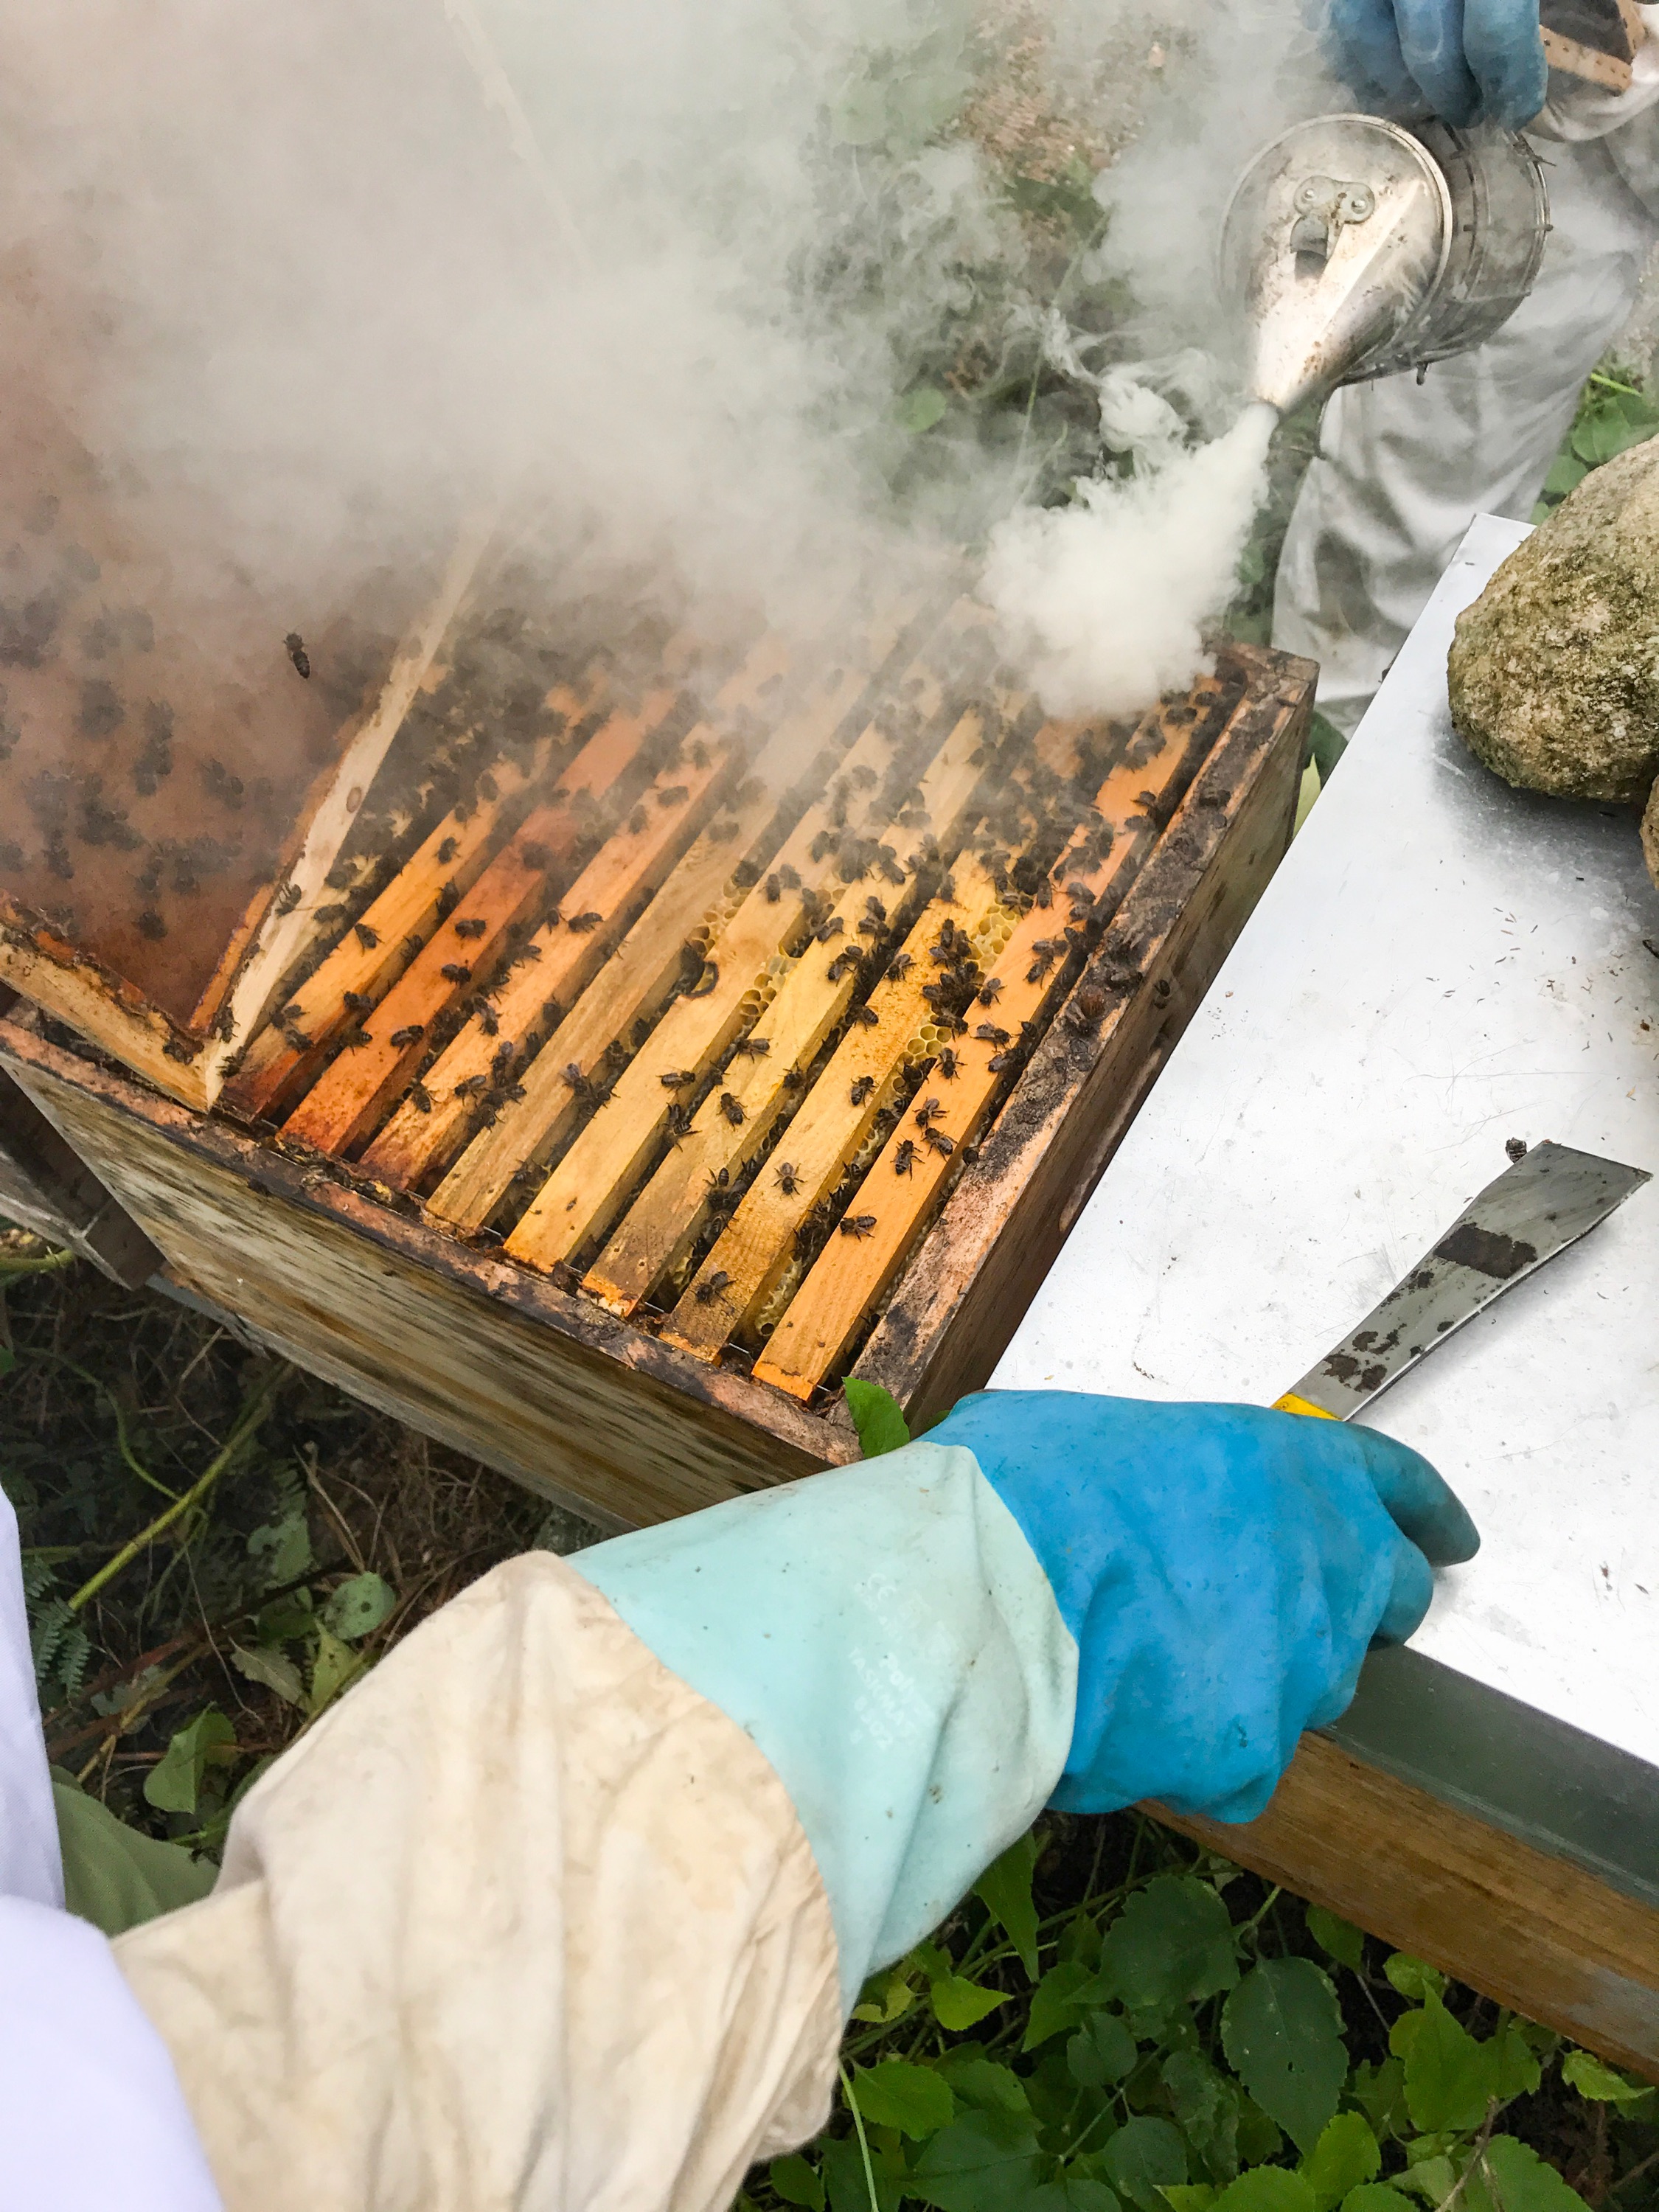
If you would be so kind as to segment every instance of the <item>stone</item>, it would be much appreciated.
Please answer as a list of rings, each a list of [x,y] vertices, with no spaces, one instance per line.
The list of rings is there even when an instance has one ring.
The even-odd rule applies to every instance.
[[[1643,849],[1649,872],[1656,885],[1659,888],[1659,781],[1656,783],[1644,816],[1641,832]]]
[[[1568,797],[1641,803],[1659,777],[1659,439],[1633,448],[1593,472],[1500,568],[1480,599],[1460,617],[1448,665],[1453,722],[1476,757],[1512,785]]]

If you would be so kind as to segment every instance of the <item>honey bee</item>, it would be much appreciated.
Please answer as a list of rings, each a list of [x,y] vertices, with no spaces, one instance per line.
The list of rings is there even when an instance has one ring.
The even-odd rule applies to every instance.
[[[924,1131],[925,1142],[942,1158],[950,1158],[956,1149],[955,1140],[942,1131],[930,1126]]]
[[[312,672],[310,659],[301,635],[296,631],[291,631],[286,635],[283,641],[286,652],[297,673],[303,678],[309,679]]]
[[[563,1071],[563,1079],[578,1102],[586,1104],[598,1104],[601,1096],[599,1087],[587,1078],[577,1062],[568,1063]]]
[[[860,1106],[866,1103],[875,1087],[874,1075],[866,1074],[854,1079],[850,1087],[849,1096],[851,1103],[855,1106]]]
[[[479,939],[485,934],[488,926],[486,920],[481,916],[456,921],[453,926],[453,933],[456,937],[464,939]]]
[[[453,862],[459,849],[459,839],[453,836],[443,840],[438,847],[435,858],[440,865],[447,866]]]
[[[902,980],[914,965],[914,956],[907,952],[900,951],[893,956],[888,965],[888,975],[895,980]]]
[[[872,1213],[844,1217],[839,1224],[839,1231],[842,1236],[860,1240],[872,1236],[877,1225],[877,1218]]]
[[[487,1036],[494,1037],[499,1034],[499,1017],[495,1007],[485,999],[479,1001],[475,1010],[479,1026]]]
[[[147,908],[140,911],[137,919],[137,927],[141,934],[149,940],[156,941],[165,939],[167,934],[167,924],[160,912],[154,908]]]
[[[362,922],[354,925],[354,932],[363,951],[378,950],[380,941],[379,932],[370,925]]]
[[[667,1123],[675,1141],[690,1133],[692,1126],[690,1109],[678,1101],[670,1104],[666,1110]]]
[[[664,1087],[672,1091],[688,1087],[696,1081],[695,1070],[672,1070],[663,1073],[659,1077],[659,1081]]]
[[[439,972],[445,980],[459,986],[464,986],[471,981],[471,969],[465,963],[453,962],[442,964]]]
[[[771,1040],[763,1037],[751,1036],[738,1042],[734,1049],[735,1054],[753,1057],[762,1057],[769,1055],[771,1050]]]
[[[410,1101],[422,1115],[430,1115],[433,1109],[433,1099],[430,1092],[422,1082],[416,1080],[410,1085],[408,1096]]]
[[[991,1023],[982,1023],[975,1027],[974,1035],[979,1040],[991,1042],[1000,1048],[1007,1046],[1012,1041],[1012,1033]]]
[[[698,1304],[708,1305],[721,1297],[732,1281],[730,1274],[725,1270],[717,1270],[696,1286],[694,1295]]]
[[[745,1109],[741,1103],[731,1091],[722,1091],[719,1099],[720,1110],[729,1124],[734,1127],[741,1126],[746,1119]]]
[[[1005,988],[1004,981],[996,976],[987,979],[977,994],[979,1003],[985,1007],[991,1007]]]
[[[425,1036],[424,1024],[416,1023],[403,1026],[391,1033],[389,1042],[393,1048],[401,1050],[418,1042]]]
[[[766,877],[764,885],[764,894],[769,903],[776,904],[780,902],[781,895],[781,880],[779,873],[774,872]]]
[[[955,1048],[950,1046],[942,1047],[936,1060],[936,1072],[944,1080],[954,1080],[959,1073],[959,1057]]]
[[[690,797],[689,787],[683,785],[677,785],[659,789],[657,798],[659,805],[665,808],[684,805]]]
[[[793,1164],[787,1162],[778,1163],[775,1173],[778,1185],[784,1196],[790,1197],[796,1195],[799,1188],[798,1171]]]
[[[362,1013],[373,1010],[374,1000],[365,994],[345,989],[342,994],[343,1003],[353,1012]]]
[[[597,910],[590,910],[565,919],[565,926],[574,933],[588,933],[599,927],[605,917]]]
[[[906,1138],[900,1142],[894,1155],[894,1172],[900,1176],[909,1176],[913,1173],[916,1148],[915,1140]]]
[[[913,1117],[916,1127],[925,1131],[935,1121],[944,1118],[945,1109],[937,1097],[929,1096],[915,1111]]]
[[[855,1025],[867,1027],[878,1026],[879,1017],[873,1007],[866,1004],[851,1008],[848,1018]]]
[[[453,1094],[456,1098],[465,1099],[481,1097],[488,1086],[486,1076],[477,1074],[457,1082],[453,1087]]]
[[[284,916],[293,912],[300,903],[301,894],[299,885],[290,881],[284,883],[276,893],[273,904],[274,912],[280,916]]]

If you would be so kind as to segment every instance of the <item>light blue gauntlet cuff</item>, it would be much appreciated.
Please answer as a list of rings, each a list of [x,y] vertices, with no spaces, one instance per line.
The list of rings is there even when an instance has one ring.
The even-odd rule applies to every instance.
[[[837,1470],[596,1546],[569,1559],[666,1666],[743,1727],[764,1752],[786,1786],[814,1852],[835,1918],[846,2008],[872,1968],[902,1954],[956,1904],[985,1866],[1027,1828],[1056,1786],[1072,1741],[1079,1654],[1043,1572],[1018,1523],[986,1480],[971,1450],[920,1442],[869,1463]]]

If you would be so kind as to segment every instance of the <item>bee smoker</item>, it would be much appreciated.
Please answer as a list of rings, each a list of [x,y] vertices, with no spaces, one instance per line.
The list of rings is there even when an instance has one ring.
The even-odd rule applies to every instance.
[[[1410,129],[1368,115],[1340,113],[1297,125],[1264,149],[1239,179],[1224,221],[1221,250],[1223,286],[1249,327],[1247,381],[1250,397],[1285,413],[1344,384],[1427,367],[1485,342],[1504,325],[1535,281],[1550,226],[1547,195],[1540,164],[1521,136],[1490,127],[1464,131],[1434,121]]]

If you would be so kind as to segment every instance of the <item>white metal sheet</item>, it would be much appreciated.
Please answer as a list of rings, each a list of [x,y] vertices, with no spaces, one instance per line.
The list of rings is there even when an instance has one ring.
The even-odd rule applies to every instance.
[[[1632,812],[1513,793],[1468,756],[1449,726],[1444,668],[1454,620],[1526,532],[1513,521],[1478,519],[1334,776],[1085,1212],[995,1374],[994,1384],[1269,1402],[1360,1319],[1505,1164],[1506,1139],[1554,1139],[1659,1172],[1659,897],[1644,871]],[[1659,1182],[1574,1249],[1518,1286],[1378,1401],[1364,1418],[1427,1453],[1464,1498],[1484,1532],[1479,1559],[1446,1575],[1417,1649],[1644,1760],[1659,1765]]]

